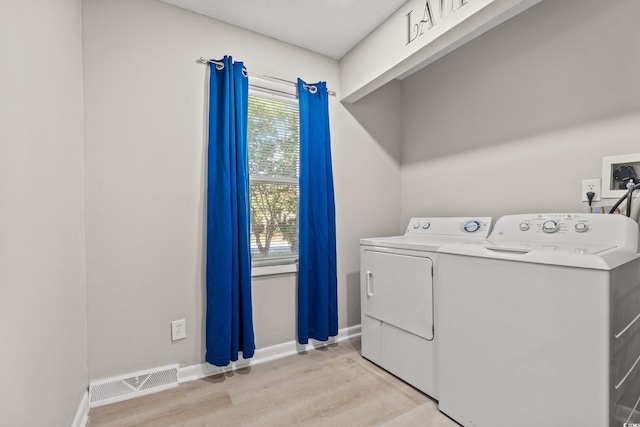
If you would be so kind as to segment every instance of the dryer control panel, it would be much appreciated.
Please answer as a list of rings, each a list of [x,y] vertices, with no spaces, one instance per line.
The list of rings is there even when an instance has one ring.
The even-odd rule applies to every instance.
[[[455,236],[474,235],[482,237],[486,237],[489,233],[492,221],[491,217],[439,217],[435,218],[412,218],[409,222],[405,235],[441,235],[446,236],[451,235]]]

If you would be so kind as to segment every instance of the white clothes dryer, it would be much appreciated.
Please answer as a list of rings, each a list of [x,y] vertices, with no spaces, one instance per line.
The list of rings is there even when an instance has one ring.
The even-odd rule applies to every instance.
[[[361,239],[361,320],[362,356],[368,359],[432,397],[437,398],[436,346],[439,333],[434,326],[434,316],[437,309],[437,284],[433,280],[433,271],[437,269],[437,251],[444,243],[461,242],[479,242],[485,240],[490,228],[492,218],[412,218],[404,235],[391,237]]]
[[[573,425],[584,427],[619,427],[625,423],[640,423],[640,259],[638,253],[638,224],[622,215],[572,214],[525,214],[500,217],[486,242],[474,245],[452,244],[441,246],[435,280],[447,282],[439,291],[439,409],[464,426],[483,427],[549,427]]]

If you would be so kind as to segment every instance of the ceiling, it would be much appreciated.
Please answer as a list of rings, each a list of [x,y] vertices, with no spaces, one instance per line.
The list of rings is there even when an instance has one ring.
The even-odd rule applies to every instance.
[[[407,0],[250,0],[160,0],[162,1],[263,35],[334,58],[339,59],[403,5]]]

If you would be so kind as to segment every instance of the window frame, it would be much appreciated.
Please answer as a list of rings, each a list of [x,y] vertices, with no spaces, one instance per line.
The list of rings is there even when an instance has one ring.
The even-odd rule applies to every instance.
[[[299,106],[297,92],[297,88],[292,85],[251,76],[249,76],[249,96],[258,96],[288,103],[295,104],[299,113]],[[298,270],[298,260],[299,252],[294,255],[281,256],[258,258],[251,257],[252,273],[252,277],[280,274],[296,273]],[[255,176],[249,175],[249,186],[256,183],[295,185],[299,188],[299,179],[280,177],[271,177]],[[296,209],[296,227],[298,227],[297,216],[299,209],[299,191],[298,193],[298,203]],[[298,155],[299,157],[300,144],[298,136]]]

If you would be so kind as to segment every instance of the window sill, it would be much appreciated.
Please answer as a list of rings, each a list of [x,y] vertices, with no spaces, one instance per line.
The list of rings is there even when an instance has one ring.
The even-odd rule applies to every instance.
[[[298,264],[296,259],[295,262],[288,261],[280,264],[262,265],[256,265],[252,266],[252,277],[256,277],[276,275],[297,273],[298,269]]]

